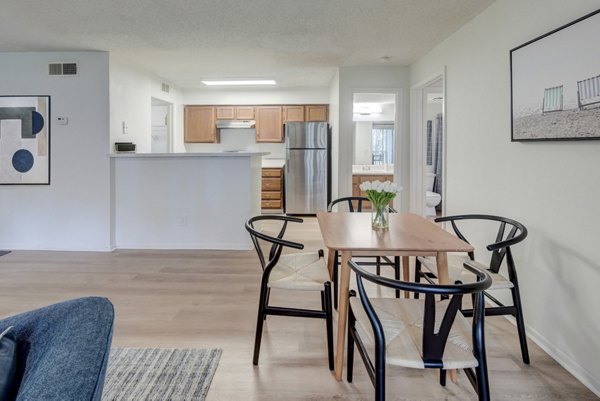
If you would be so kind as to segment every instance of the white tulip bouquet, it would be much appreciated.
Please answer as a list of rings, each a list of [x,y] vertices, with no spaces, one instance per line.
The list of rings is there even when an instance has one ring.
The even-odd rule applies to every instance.
[[[389,225],[387,217],[387,208],[389,204],[395,197],[398,192],[399,194],[400,188],[396,184],[389,181],[381,182],[377,180],[372,182],[364,182],[360,185],[360,189],[366,192],[367,197],[373,206],[372,216],[372,226],[376,229],[386,229]]]

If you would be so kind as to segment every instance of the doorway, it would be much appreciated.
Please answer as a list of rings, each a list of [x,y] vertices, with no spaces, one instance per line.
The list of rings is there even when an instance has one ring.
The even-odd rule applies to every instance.
[[[151,102],[151,153],[170,153],[172,149],[171,133],[172,129],[172,104],[152,97]]]
[[[396,112],[397,98],[396,93],[381,93],[371,92],[367,93],[353,93],[353,105],[354,147],[352,167],[352,196],[365,196],[365,193],[361,192],[359,187],[362,182],[375,180],[384,181],[394,181],[394,168],[396,156],[395,152],[397,136]]]
[[[412,88],[411,95],[411,151],[414,156],[411,162],[411,210],[416,213],[432,219],[445,213],[446,178],[446,127],[444,115],[445,111],[445,73],[441,73]]]

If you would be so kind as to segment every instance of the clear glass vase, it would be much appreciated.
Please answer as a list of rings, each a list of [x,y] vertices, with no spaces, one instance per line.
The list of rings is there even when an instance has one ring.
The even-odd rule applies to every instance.
[[[371,213],[372,223],[372,228],[375,230],[384,230],[388,229],[389,225],[389,210],[388,205],[377,205],[373,204]]]

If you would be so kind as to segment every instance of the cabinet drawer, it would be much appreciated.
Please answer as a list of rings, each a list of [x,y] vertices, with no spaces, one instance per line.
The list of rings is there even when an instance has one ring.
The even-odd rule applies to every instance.
[[[278,178],[282,176],[282,170],[278,168],[274,169],[268,168],[263,168],[262,171],[262,177],[276,177]]]
[[[262,200],[281,200],[281,191],[263,191],[261,196]]]
[[[264,200],[260,202],[263,209],[280,209],[282,204],[281,201],[282,200]]]
[[[263,178],[262,181],[262,190],[265,191],[277,191],[281,190],[282,185],[281,184],[281,179],[279,178]]]

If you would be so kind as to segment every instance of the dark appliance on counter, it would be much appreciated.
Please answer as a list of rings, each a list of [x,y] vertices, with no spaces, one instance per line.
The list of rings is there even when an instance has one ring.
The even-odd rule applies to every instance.
[[[286,150],[285,177],[285,210],[287,214],[295,214],[304,215],[325,212],[331,197],[330,190],[331,174],[330,149],[331,137],[328,124],[324,122],[291,122],[285,124],[285,144]]]
[[[115,152],[118,153],[135,153],[136,151],[136,144],[135,144],[131,142],[115,142]]]

